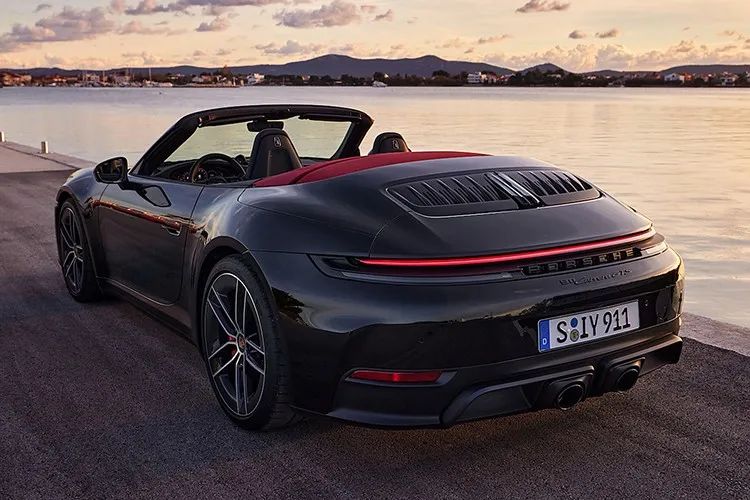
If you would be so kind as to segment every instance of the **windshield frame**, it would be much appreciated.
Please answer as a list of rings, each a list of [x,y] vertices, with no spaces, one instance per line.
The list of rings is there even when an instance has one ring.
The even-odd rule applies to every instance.
[[[365,113],[354,109],[331,106],[309,105],[261,105],[223,108],[201,111],[186,116],[179,120],[153,144],[131,170],[132,175],[148,176],[194,134],[198,128],[232,124],[257,120],[280,120],[297,117],[317,121],[350,122],[350,125],[339,147],[329,160],[359,156],[361,143],[374,121]]]

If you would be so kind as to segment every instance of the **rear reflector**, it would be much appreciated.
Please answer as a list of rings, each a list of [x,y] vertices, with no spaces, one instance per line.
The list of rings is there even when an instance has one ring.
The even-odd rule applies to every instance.
[[[545,249],[486,256],[428,259],[357,259],[361,263],[366,265],[390,267],[446,267],[480,265],[517,262],[600,249],[639,242],[652,237],[656,234],[653,228],[626,236],[591,242],[550,248]]]
[[[440,371],[405,372],[377,371],[373,370],[356,370],[349,377],[353,379],[393,383],[433,383],[437,381],[443,373]]]

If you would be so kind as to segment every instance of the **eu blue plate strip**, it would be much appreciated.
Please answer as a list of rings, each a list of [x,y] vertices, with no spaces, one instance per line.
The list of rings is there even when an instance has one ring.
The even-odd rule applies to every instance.
[[[544,320],[539,322],[538,326],[539,338],[539,351],[542,352],[550,350],[549,320]]]

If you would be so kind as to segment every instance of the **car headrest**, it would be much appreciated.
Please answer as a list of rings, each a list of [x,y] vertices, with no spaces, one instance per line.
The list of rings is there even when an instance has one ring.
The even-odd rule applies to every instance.
[[[251,154],[248,160],[248,179],[259,179],[286,172],[302,167],[301,161],[298,154],[287,133],[281,129],[271,128],[259,132],[255,137]]]
[[[403,137],[399,134],[394,132],[386,132],[380,134],[375,138],[372,149],[369,154],[393,153],[398,152],[411,152]]]

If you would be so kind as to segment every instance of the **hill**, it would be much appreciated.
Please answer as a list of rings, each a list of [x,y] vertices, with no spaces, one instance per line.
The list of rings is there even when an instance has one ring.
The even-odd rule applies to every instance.
[[[356,77],[371,77],[376,71],[392,75],[416,75],[422,77],[430,77],[434,71],[443,70],[452,75],[464,72],[491,71],[499,75],[524,74],[534,71],[545,73],[562,71],[565,75],[571,72],[551,63],[545,63],[516,71],[508,68],[479,62],[445,60],[432,54],[416,58],[389,59],[385,58],[362,59],[344,55],[330,54],[310,59],[282,64],[262,64],[227,67],[235,74],[261,73],[268,75],[307,75],[339,77],[344,74]],[[582,73],[588,75],[616,77],[633,74],[659,73],[663,75],[671,73],[713,74],[726,72],[733,73],[750,72],[750,64],[738,65],[710,64],[708,65],[686,65],[673,67],[659,71],[633,71],[601,70]],[[57,75],[64,76],[77,76],[84,72],[99,72],[99,70],[73,69],[65,69],[54,67],[28,69],[0,69],[0,72],[29,73],[35,78]],[[219,71],[222,67],[206,67],[190,65],[179,65],[167,67],[154,67],[150,68],[153,75],[175,74],[194,75]],[[134,74],[148,74],[148,67],[110,68],[107,73],[128,71]]]
[[[372,59],[361,59],[348,56],[331,54],[307,60],[281,64],[265,64],[227,67],[234,73],[239,74],[261,73],[271,75],[310,75],[339,77],[343,74],[359,77],[371,77],[376,71],[389,74],[416,75],[429,78],[435,70],[444,70],[451,74],[458,74],[462,72],[493,71],[500,75],[514,74],[513,70],[484,63],[461,61],[451,61],[430,55],[415,58],[393,59],[378,58]],[[190,75],[216,71],[222,68],[182,65],[169,67],[152,67],[151,72],[155,75],[170,73]],[[42,68],[24,69],[6,69],[1,71],[21,72],[31,74],[34,78],[54,75],[73,76],[89,70],[81,69]],[[132,68],[127,68],[132,73],[147,73],[149,68]],[[126,68],[112,68],[106,72],[125,71]]]
[[[661,71],[660,74],[680,73],[703,74],[732,73],[735,74],[750,72],[750,65],[746,64],[742,65],[712,64],[714,65],[685,65],[672,67]]]
[[[537,71],[541,73],[553,73],[561,71],[566,74],[570,72],[554,64],[548,62],[548,63],[541,64],[534,66],[518,71],[518,73],[523,75],[530,72]]]

